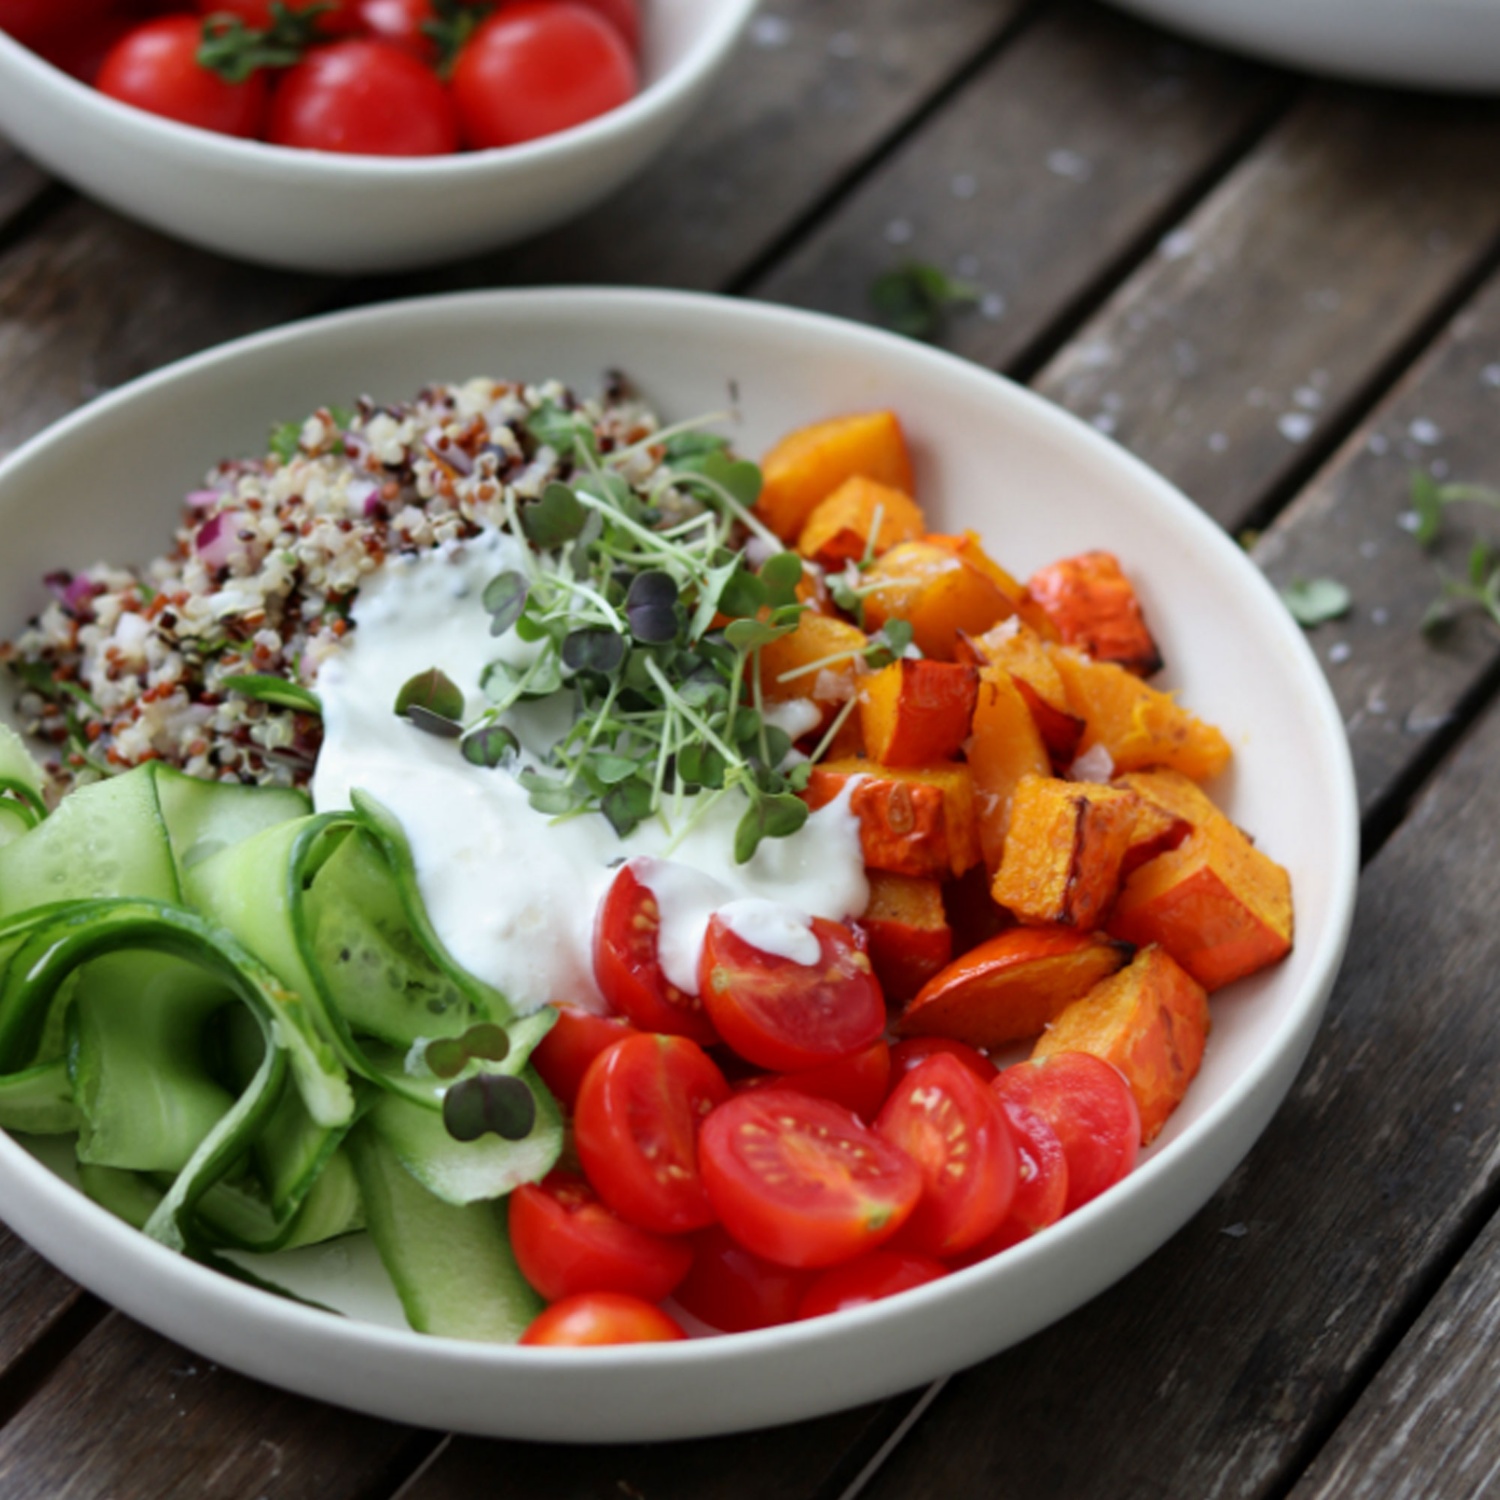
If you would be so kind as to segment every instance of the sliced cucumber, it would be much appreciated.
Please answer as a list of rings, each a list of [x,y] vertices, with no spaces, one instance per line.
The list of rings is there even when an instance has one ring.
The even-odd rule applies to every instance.
[[[0,1079],[0,1129],[40,1135],[65,1134],[76,1131],[81,1123],[79,1113],[73,1102],[72,1086],[64,1058],[55,1059]]]

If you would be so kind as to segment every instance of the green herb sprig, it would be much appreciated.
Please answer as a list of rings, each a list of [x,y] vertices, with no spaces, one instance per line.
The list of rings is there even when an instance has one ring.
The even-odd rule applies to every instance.
[[[1441,589],[1422,615],[1421,629],[1425,635],[1436,635],[1450,627],[1463,612],[1476,608],[1500,625],[1500,564],[1492,544],[1480,537],[1471,543],[1464,578],[1454,578],[1440,564],[1435,564]],[[1409,529],[1420,546],[1430,551],[1442,534],[1447,507],[1454,504],[1477,504],[1500,509],[1500,490],[1485,486],[1465,483],[1441,483],[1420,469],[1412,474],[1410,492],[1415,522]]]

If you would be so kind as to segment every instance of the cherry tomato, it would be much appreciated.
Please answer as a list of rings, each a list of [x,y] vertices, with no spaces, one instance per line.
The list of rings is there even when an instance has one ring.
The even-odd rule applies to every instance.
[[[596,1056],[613,1044],[634,1032],[629,1023],[618,1017],[598,1015],[574,1006],[557,1005],[558,1019],[532,1053],[531,1062],[557,1100],[570,1111],[574,1108],[582,1079]]]
[[[814,1268],[835,1264],[877,1247],[898,1230],[916,1206],[922,1191],[922,1175],[916,1163],[840,1106],[784,1089],[766,1089],[740,1094],[714,1111],[703,1125],[699,1141],[700,1167],[710,1200],[729,1233],[753,1252],[784,1265]]]
[[[1017,1152],[1018,1170],[1016,1189],[1009,1215],[994,1233],[953,1260],[954,1266],[968,1266],[1024,1241],[1062,1216],[1067,1196],[1067,1163],[1059,1137],[1040,1115],[1015,1103],[1003,1104]]]
[[[581,1294],[556,1302],[535,1318],[518,1342],[523,1345],[576,1347],[683,1340],[686,1336],[682,1328],[661,1309],[637,1297],[617,1293],[602,1292]]]
[[[602,902],[595,926],[593,959],[596,981],[607,1003],[643,1030],[686,1036],[707,1046],[719,1039],[697,996],[688,995],[666,978],[659,959],[658,940],[661,914],[655,897],[629,863],[620,870]]]
[[[601,1198],[628,1221],[662,1235],[706,1227],[716,1219],[699,1170],[697,1139],[699,1125],[730,1093],[722,1074],[696,1044],[684,1038],[641,1033],[619,1041],[597,1057],[582,1080],[574,1120],[575,1143],[584,1171]]]
[[[930,1036],[920,1036],[901,1039],[891,1047],[891,1086],[898,1084],[906,1074],[918,1067],[930,1057],[942,1053],[951,1055],[971,1070],[980,1081],[988,1083],[998,1076],[999,1070],[984,1053],[964,1043],[944,1037]]]
[[[694,1254],[692,1267],[676,1292],[676,1300],[683,1309],[722,1332],[740,1332],[791,1322],[814,1273],[776,1264],[743,1247],[720,1226],[714,1225],[693,1236]]]
[[[627,1293],[654,1303],[667,1297],[688,1272],[694,1252],[685,1240],[655,1235],[625,1221],[606,1206],[582,1177],[555,1170],[539,1184],[525,1184],[511,1192],[508,1211],[511,1242],[520,1269],[532,1286],[550,1302],[583,1292],[606,1291]]]
[[[878,1040],[869,1047],[846,1055],[818,1067],[785,1074],[759,1074],[736,1084],[736,1091],[769,1087],[782,1087],[834,1102],[852,1111],[867,1124],[874,1119],[885,1099],[891,1072],[891,1049],[884,1040]]]
[[[807,965],[751,945],[717,913],[709,921],[699,968],[700,995],[721,1038],[738,1054],[764,1067],[782,1071],[807,1070],[874,1044],[887,1024],[884,999],[868,958],[846,926],[814,918],[810,930],[819,950],[816,962]]]
[[[37,53],[54,66],[85,83],[94,85],[105,59],[116,44],[140,24],[140,18],[126,15],[110,15],[93,22],[73,26],[38,37],[34,44]]]
[[[939,1261],[926,1256],[881,1248],[821,1273],[813,1282],[800,1302],[797,1317],[801,1319],[821,1316],[865,1305],[940,1278],[948,1273],[948,1268]]]
[[[451,100],[437,76],[405,51],[374,39],[351,39],[315,49],[282,77],[272,98],[267,137],[273,144],[342,153],[384,156],[421,156],[447,154],[460,149],[458,122]]]
[[[899,1082],[877,1118],[875,1131],[918,1163],[925,1181],[920,1202],[901,1231],[901,1246],[939,1258],[962,1253],[994,1232],[1008,1216],[1016,1185],[1017,1159],[1004,1109],[989,1088],[955,1057],[942,1053],[933,1055]]]
[[[329,36],[354,33],[359,29],[360,21],[355,0],[281,0],[288,11],[294,13],[305,11],[316,5],[328,6],[317,17],[316,29],[319,35]],[[272,0],[196,0],[198,12],[204,16],[230,16],[240,20],[247,29],[266,30],[273,25]]]
[[[357,11],[359,21],[365,33],[398,47],[430,65],[438,62],[439,46],[425,28],[437,19],[431,0],[358,0]]]
[[[1018,1104],[1042,1117],[1058,1136],[1066,1159],[1068,1179],[1064,1213],[1072,1212],[1126,1176],[1135,1164],[1140,1142],[1139,1112],[1128,1083],[1115,1067],[1087,1053],[1061,1053],[1026,1061],[1004,1070],[991,1086],[1002,1102]]]
[[[500,147],[533,139],[578,125],[626,102],[637,90],[637,70],[629,48],[616,30],[595,11],[575,0],[519,0],[482,23],[460,54],[452,76],[452,86],[468,144],[476,148]]]
[[[638,0],[577,0],[582,4],[595,11],[612,25],[626,43],[632,53],[638,55],[640,48],[640,17]]]
[[[0,30],[29,46],[44,38],[58,38],[62,32],[97,19],[110,9],[115,0],[0,0]]]
[[[230,135],[248,137],[259,134],[266,109],[267,87],[264,73],[254,73],[242,83],[232,84],[197,63],[197,53],[201,38],[201,24],[195,16],[173,15],[150,21],[128,32],[107,54],[97,76],[96,87],[109,97],[179,122]]]

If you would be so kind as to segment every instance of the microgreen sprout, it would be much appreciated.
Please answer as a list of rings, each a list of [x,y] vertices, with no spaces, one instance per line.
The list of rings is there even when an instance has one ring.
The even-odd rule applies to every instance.
[[[1500,491],[1489,487],[1463,483],[1441,483],[1421,470],[1413,472],[1410,492],[1415,520],[1412,530],[1413,537],[1425,548],[1433,546],[1440,534],[1445,507],[1455,503],[1473,503],[1500,508]]]
[[[1281,589],[1281,598],[1296,621],[1305,628],[1312,628],[1320,624],[1340,618],[1347,614],[1352,604],[1350,592],[1343,584],[1331,578],[1296,579]]]

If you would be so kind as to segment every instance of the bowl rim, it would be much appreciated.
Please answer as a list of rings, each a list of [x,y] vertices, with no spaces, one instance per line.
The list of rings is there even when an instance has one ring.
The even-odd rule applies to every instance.
[[[601,327],[609,316],[693,311],[798,337],[844,340],[847,348],[898,353],[915,380],[925,371],[1004,389],[1041,432],[1090,451],[1130,474],[1174,511],[1192,545],[1219,553],[1265,604],[1263,624],[1298,667],[1296,677],[1333,781],[1325,811],[1329,906],[1300,987],[1271,1038],[1185,1132],[1166,1142],[1111,1191],[1051,1226],[1046,1235],[891,1299],[824,1318],[679,1343],[576,1350],[477,1344],[335,1316],[249,1287],[151,1242],[68,1185],[0,1130],[0,1168],[85,1220],[122,1256],[187,1279],[183,1284],[246,1314],[287,1321],[290,1329],[336,1341],[354,1355],[375,1359],[398,1351],[473,1374],[515,1371],[669,1369],[701,1375],[728,1370],[744,1355],[800,1351],[825,1340],[830,1331],[865,1329],[884,1322],[914,1326],[928,1311],[1018,1265],[1086,1240],[1134,1199],[1160,1197],[1163,1181],[1215,1137],[1231,1115],[1254,1112],[1258,1098],[1278,1104],[1289,1082],[1288,1057],[1299,1067],[1341,963],[1353,918],[1359,870],[1359,816],[1352,759],[1341,716],[1316,656],[1270,583],[1227,533],[1163,477],[1089,424],[1007,377],[954,355],[869,326],[815,312],[713,294],[608,286],[559,286],[452,293],[404,299],[303,319],[230,341],[150,372],[86,404],[43,430],[0,462],[0,486],[43,451],[68,442],[78,428],[146,393],[229,363],[355,326],[395,335],[407,320],[424,321],[435,308],[501,317],[511,308],[544,315],[549,305],[592,308]]]
[[[760,0],[698,0],[716,9],[683,58],[621,105],[581,124],[515,145],[413,157],[348,154],[274,145],[268,142],[222,134],[166,118],[110,98],[62,70],[5,32],[0,30],[0,70],[18,68],[83,121],[108,134],[136,132],[142,147],[166,149],[181,160],[187,152],[205,153],[201,164],[215,170],[247,169],[263,174],[295,173],[314,186],[332,182],[372,185],[422,180],[462,183],[510,168],[543,170],[615,137],[629,135],[676,108],[731,50]]]

